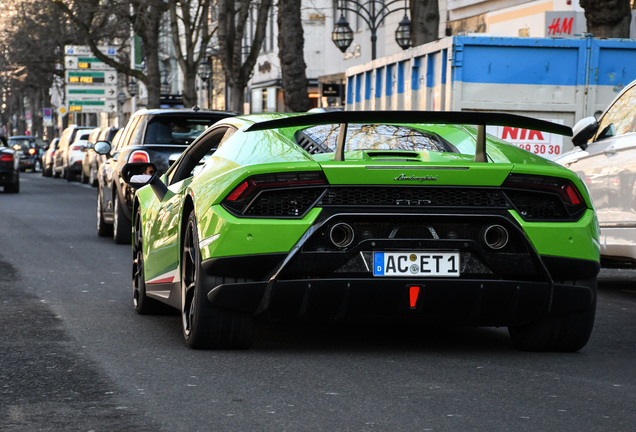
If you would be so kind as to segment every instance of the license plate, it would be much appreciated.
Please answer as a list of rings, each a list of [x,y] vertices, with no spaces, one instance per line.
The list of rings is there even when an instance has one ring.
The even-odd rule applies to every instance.
[[[459,260],[460,256],[459,252],[444,252],[429,251],[425,252],[374,252],[374,276],[409,277],[457,277],[460,275],[459,266]]]

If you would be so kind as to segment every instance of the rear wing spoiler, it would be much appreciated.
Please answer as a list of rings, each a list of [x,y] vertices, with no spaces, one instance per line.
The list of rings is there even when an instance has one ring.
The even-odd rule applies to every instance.
[[[450,111],[331,111],[333,112],[306,114],[285,117],[255,123],[246,128],[245,132],[279,128],[309,126],[324,124],[340,124],[335,160],[344,161],[344,145],[348,123],[367,124],[457,124],[475,125],[477,130],[475,162],[487,162],[485,126],[501,126],[514,127],[557,134],[571,137],[573,133],[571,127],[529,117],[509,113],[489,112]]]

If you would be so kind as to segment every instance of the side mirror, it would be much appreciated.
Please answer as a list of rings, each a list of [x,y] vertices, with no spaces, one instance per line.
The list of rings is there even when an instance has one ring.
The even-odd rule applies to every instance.
[[[121,171],[122,179],[132,188],[136,190],[148,185],[150,185],[157,196],[162,201],[167,191],[167,187],[160,179],[157,173],[157,169],[155,165],[151,163],[128,163],[123,166]]]
[[[101,155],[106,155],[110,154],[111,148],[111,144],[105,141],[100,141],[96,143],[95,142],[94,148],[95,152]]]
[[[577,122],[573,128],[573,134],[572,141],[574,145],[580,147],[584,150],[587,148],[587,143],[593,136],[597,131],[599,126],[598,122],[595,117],[591,116],[582,119]]]

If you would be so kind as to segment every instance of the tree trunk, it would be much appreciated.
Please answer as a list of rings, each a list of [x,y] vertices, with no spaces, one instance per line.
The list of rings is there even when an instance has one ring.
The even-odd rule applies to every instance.
[[[219,0],[218,5],[218,37],[220,49],[220,58],[222,63],[227,85],[230,90],[229,105],[231,110],[238,113],[243,113],[244,90],[250,78],[264,39],[269,11],[273,0],[262,0],[258,3],[254,2],[254,9],[256,20],[252,35],[248,34],[250,45],[244,47],[243,43],[252,4],[252,0]]]
[[[438,0],[411,0],[410,4],[411,20],[411,36],[413,47],[439,39],[439,9]]]
[[[585,10],[585,14],[587,25],[587,32],[598,38],[629,38],[629,30],[631,18],[630,0],[580,0],[580,5]]]
[[[288,110],[295,112],[303,112],[308,110],[310,106],[307,88],[306,65],[304,58],[304,38],[301,17],[301,0],[279,0],[278,7],[278,38],[279,56],[281,68],[282,85],[285,104]]]

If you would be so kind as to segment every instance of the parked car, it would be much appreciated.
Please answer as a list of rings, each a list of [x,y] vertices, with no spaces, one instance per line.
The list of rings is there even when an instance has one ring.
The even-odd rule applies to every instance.
[[[53,171],[54,155],[58,148],[59,138],[54,138],[48,147],[45,151],[42,158],[42,175],[45,177],[50,177],[53,175]]]
[[[603,265],[636,267],[636,85],[636,81],[626,86],[599,118],[589,117],[580,120],[574,127],[573,144],[578,147],[555,160],[577,173],[586,184],[595,206],[600,227],[600,248]]]
[[[118,243],[131,243],[131,210],[134,191],[121,179],[121,169],[127,162],[151,162],[155,164],[159,173],[165,172],[195,138],[217,121],[233,114],[225,112],[205,111],[197,109],[164,109],[140,110],[133,114],[125,127],[120,139],[100,151],[95,148],[98,153],[110,155],[110,158],[100,165],[98,173],[97,227],[98,235],[103,236],[113,235],[114,240]]]
[[[115,135],[121,128],[115,127],[105,127],[101,128],[96,128],[92,130],[89,136],[84,155],[84,159],[82,164],[81,181],[83,183],[88,183],[92,186],[97,187],[97,174],[99,166],[105,159],[102,155],[97,154],[94,150],[94,144],[100,141],[105,141],[111,143]]]
[[[79,165],[75,165],[82,151],[77,149],[68,151],[69,149],[76,139],[78,132],[82,131],[85,140],[87,141],[88,135],[93,128],[84,126],[71,125],[65,129],[62,133],[58,144],[58,148],[54,155],[53,176],[65,178],[72,180],[76,174],[81,173],[81,161],[83,161],[83,154],[82,152]],[[69,152],[72,153],[73,164],[69,164]]]
[[[32,171],[40,171],[42,167],[42,157],[44,149],[47,145],[41,138],[27,135],[22,136],[11,136],[8,140],[8,146],[14,149],[19,156],[19,166],[21,171],[31,170]]]
[[[20,172],[19,167],[19,156],[15,150],[11,147],[8,147],[6,138],[4,136],[0,136],[0,186],[4,186],[4,192],[9,193],[19,193],[20,187],[20,180],[19,176]]]
[[[298,115],[284,114],[235,117],[220,121],[191,144],[163,176],[153,172],[155,165],[132,159],[122,169],[125,181],[138,188],[133,204],[133,304],[138,313],[152,313],[160,301],[181,311],[186,345],[197,348],[246,348],[251,344],[254,318],[258,316],[281,320],[341,320],[348,317],[385,316],[411,321],[438,320],[470,325],[507,326],[514,347],[524,350],[576,351],[586,345],[594,324],[599,257],[598,234],[594,209],[583,182],[572,171],[483,132],[487,125],[508,126],[571,135],[571,127],[509,114],[465,112],[348,111]]]

